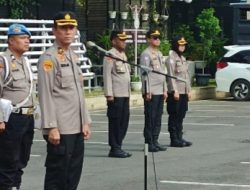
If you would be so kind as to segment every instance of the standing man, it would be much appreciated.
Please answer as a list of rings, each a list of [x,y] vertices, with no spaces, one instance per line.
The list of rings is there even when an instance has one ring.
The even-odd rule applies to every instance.
[[[12,24],[8,30],[8,47],[5,53],[0,56],[0,91],[1,101],[5,99],[10,100],[15,108],[10,115],[8,121],[5,117],[6,112],[4,108],[0,106],[0,190],[12,190],[12,187],[20,188],[23,171],[29,161],[32,142],[34,133],[33,102],[31,94],[32,88],[32,75],[29,64],[23,54],[29,50],[30,39],[31,33],[23,24]]]
[[[126,158],[132,155],[122,150],[122,142],[125,137],[128,128],[129,118],[129,108],[130,86],[130,68],[128,64],[114,59],[109,57],[104,57],[103,64],[104,91],[108,107],[107,112],[109,123],[109,144],[111,148],[109,153],[109,157]],[[111,34],[110,39],[112,43],[112,48],[109,53],[127,62],[127,57],[125,53],[126,41],[127,37],[126,33],[121,31],[112,31]]]
[[[142,76],[142,92],[144,100],[144,110],[145,118],[144,135],[145,141],[149,146],[149,152],[166,151],[166,147],[162,146],[158,141],[161,129],[161,125],[163,110],[164,101],[166,100],[167,96],[167,91],[166,76],[151,72],[148,73],[145,71]],[[140,57],[140,64],[145,66],[151,69],[162,73],[166,73],[165,65],[164,65],[162,52],[160,52],[158,48],[160,45],[160,32],[157,30],[149,30],[146,34],[147,41],[149,45],[142,53]]]
[[[87,110],[85,100],[83,93],[83,79],[81,70],[79,66],[79,61],[78,57],[73,51],[70,46],[74,39],[78,25],[75,15],[71,12],[59,12],[54,18],[53,34],[55,35],[55,41],[52,47],[51,47],[40,57],[38,65],[38,82],[39,102],[41,107],[42,117],[42,124],[44,137],[47,143],[47,156],[45,164],[46,169],[44,190],[76,190],[80,180],[82,170],[84,151],[84,138],[88,139],[91,133],[90,128],[91,119]]]
[[[183,54],[185,50],[187,42],[183,37],[175,37],[172,41],[172,49],[169,53],[169,56],[166,62],[167,70],[168,68],[168,73],[172,76],[178,77],[187,81],[185,82],[181,81],[171,78],[168,79],[168,97],[167,110],[169,115],[168,124],[168,129],[170,134],[171,146],[174,147],[184,147],[191,146],[192,143],[183,139],[183,120],[185,116],[188,109],[188,102],[191,98],[191,88],[189,76],[188,71],[188,64]]]

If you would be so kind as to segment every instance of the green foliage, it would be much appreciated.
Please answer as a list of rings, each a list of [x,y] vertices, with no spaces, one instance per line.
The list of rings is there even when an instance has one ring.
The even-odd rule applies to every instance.
[[[24,13],[28,12],[29,11],[27,7],[30,6],[35,6],[37,5],[36,0],[0,0],[0,6],[9,6],[10,10],[10,17],[14,19],[14,18],[18,19],[16,18],[23,18]]]
[[[213,46],[214,37],[218,37],[218,36],[222,30],[221,29],[219,22],[219,19],[214,15],[214,11],[215,12],[213,8],[208,8],[210,9],[205,9],[200,13],[196,19],[196,23],[199,28],[199,31],[200,43],[202,43],[203,47],[203,54],[202,59],[204,60],[209,57],[214,57],[216,53],[212,48]]]
[[[140,82],[140,77],[139,76],[131,75],[131,82]]]
[[[76,0],[75,3],[76,1],[76,5],[83,7],[86,5],[86,0]]]
[[[105,31],[101,34],[97,34],[97,44],[107,50],[111,48],[110,33],[112,32],[108,30],[106,31]]]
[[[169,41],[165,39],[162,39],[161,42],[159,49],[163,54],[163,55],[167,56],[171,47],[171,45]]]

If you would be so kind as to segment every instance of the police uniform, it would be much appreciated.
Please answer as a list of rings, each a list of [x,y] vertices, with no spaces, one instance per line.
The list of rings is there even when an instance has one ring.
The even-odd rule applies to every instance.
[[[185,116],[188,109],[188,95],[191,91],[191,87],[190,82],[188,71],[188,64],[184,56],[180,52],[178,55],[178,49],[179,45],[184,45],[187,43],[184,38],[178,38],[174,39],[172,43],[174,44],[171,46],[176,48],[169,52],[169,56],[166,62],[166,67],[167,65],[169,75],[175,76],[183,79],[187,82],[183,82],[172,78],[168,78],[168,98],[167,109],[169,116],[168,124],[168,128],[170,135],[171,142],[171,146],[176,147],[180,147],[189,146],[193,143],[187,141],[183,139],[183,120]],[[179,100],[174,100],[174,94],[175,92],[179,93]]]
[[[107,101],[107,114],[109,121],[109,144],[111,148],[109,155],[111,157],[128,157],[132,154],[127,153],[122,150],[122,142],[125,137],[128,128],[129,118],[129,108],[130,86],[130,68],[128,64],[121,61],[118,61],[112,58],[108,57],[104,57],[103,64],[104,93],[105,97],[114,97],[114,101]],[[127,57],[124,52],[119,51],[114,47],[107,52],[127,62]],[[111,40],[117,37],[120,39],[125,40],[127,37],[125,33],[117,31],[113,31],[111,35]]]
[[[144,99],[144,110],[145,118],[144,135],[145,141],[149,146],[149,151],[152,152],[163,151],[167,149],[160,145],[158,141],[161,128],[161,123],[163,111],[164,99],[164,92],[166,95],[167,91],[166,76],[151,72],[142,72],[142,92]],[[142,53],[140,57],[140,65],[144,65],[157,72],[166,73],[166,70],[164,62],[162,53],[157,49],[150,46],[149,45]],[[151,31],[147,32],[147,38],[156,37],[160,37],[160,31],[156,30]],[[146,94],[151,94],[151,100],[146,100]]]
[[[13,106],[14,106],[22,102],[23,103],[22,107],[14,108],[7,122],[5,122],[5,131],[0,134],[0,189],[2,190],[11,189],[11,187],[15,187],[19,188],[21,184],[21,179],[23,172],[23,170],[27,165],[29,159],[34,132],[33,103],[32,96],[30,96],[31,84],[32,77],[29,69],[27,60],[23,56],[17,60],[13,53],[9,48],[0,57],[0,94],[2,99],[11,100]],[[17,35],[31,35],[31,34],[24,25],[18,24],[14,24],[9,27],[8,34],[8,38]],[[4,110],[0,105],[0,122],[4,122]],[[24,99],[28,99],[24,103]]]
[[[44,54],[40,58],[38,64],[38,86],[39,100],[42,116],[42,124],[44,137],[47,142],[47,157],[45,163],[46,170],[45,181],[45,190],[57,189],[64,190],[76,190],[80,179],[82,169],[84,150],[83,125],[92,123],[86,106],[84,95],[82,72],[80,68],[78,56],[73,51],[70,47],[67,51],[63,50],[56,41],[55,41],[52,47],[46,50]],[[55,16],[54,20],[58,26],[69,25],[76,26],[77,22],[73,14],[66,12],[60,12]],[[48,130],[52,128],[58,128],[60,135],[60,145],[52,145],[48,140]]]

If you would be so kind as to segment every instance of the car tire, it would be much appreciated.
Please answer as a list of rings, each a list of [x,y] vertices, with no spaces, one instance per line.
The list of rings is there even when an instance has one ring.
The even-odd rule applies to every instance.
[[[250,99],[250,83],[248,81],[244,80],[237,80],[239,81],[235,81],[231,87],[231,90],[230,91],[232,95],[236,100],[241,101],[247,100]]]

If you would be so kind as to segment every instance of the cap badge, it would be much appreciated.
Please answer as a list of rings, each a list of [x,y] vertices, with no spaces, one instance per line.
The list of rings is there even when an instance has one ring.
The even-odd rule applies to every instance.
[[[64,18],[67,20],[70,20],[71,18],[72,17],[68,14],[66,14]]]
[[[13,32],[17,33],[21,32],[21,31],[20,27],[15,27],[13,30]]]

